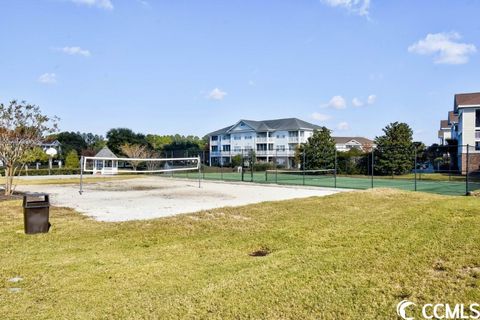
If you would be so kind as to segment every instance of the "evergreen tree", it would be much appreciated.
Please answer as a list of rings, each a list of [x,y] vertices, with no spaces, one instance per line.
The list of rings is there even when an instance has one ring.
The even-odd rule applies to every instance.
[[[303,165],[303,153],[305,153],[305,170],[322,169],[333,169],[335,166],[335,142],[331,135],[331,131],[325,127],[321,127],[320,129],[314,131],[312,136],[308,138],[307,142],[301,145],[297,150],[296,160]]]
[[[79,168],[79,160],[78,153],[74,149],[70,151],[69,151],[66,157],[65,162],[65,167],[68,168]]]
[[[375,173],[383,175],[399,175],[408,173],[414,168],[414,146],[412,138],[413,132],[411,128],[405,123],[394,122],[388,125],[383,129],[384,135],[375,138],[375,143],[377,146],[375,153]]]

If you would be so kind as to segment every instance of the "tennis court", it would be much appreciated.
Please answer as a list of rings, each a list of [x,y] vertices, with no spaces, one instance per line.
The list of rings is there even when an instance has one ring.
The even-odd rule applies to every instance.
[[[284,185],[300,185],[324,187],[337,188],[360,189],[379,188],[393,188],[405,190],[418,191],[447,195],[465,195],[467,190],[465,179],[452,181],[446,180],[429,180],[428,175],[424,174],[415,181],[415,178],[404,179],[396,177],[394,178],[382,176],[355,176],[335,175],[333,171],[328,171],[324,174],[304,174],[297,172],[288,173],[282,172],[244,172],[242,180],[242,172],[201,172],[202,179],[211,180],[234,181],[241,181],[260,183],[270,183]],[[471,180],[468,184],[468,191],[480,190],[480,182]],[[194,178],[198,178],[198,173],[176,173],[173,175],[177,177]]]

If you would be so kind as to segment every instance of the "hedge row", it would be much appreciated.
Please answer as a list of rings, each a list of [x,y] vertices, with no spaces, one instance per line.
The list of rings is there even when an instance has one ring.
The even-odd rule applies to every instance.
[[[52,168],[51,170],[47,169],[29,169],[28,171],[24,170],[21,170],[20,175],[21,176],[32,176],[49,175],[49,171],[51,176],[52,175],[73,175],[80,174],[80,169],[64,168]]]

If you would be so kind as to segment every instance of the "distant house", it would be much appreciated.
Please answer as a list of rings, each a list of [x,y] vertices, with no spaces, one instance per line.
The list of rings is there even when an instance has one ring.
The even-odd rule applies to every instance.
[[[362,151],[365,152],[370,152],[375,146],[374,141],[371,140],[363,137],[333,137],[335,141],[337,151],[348,151],[353,149],[357,149]]]
[[[256,161],[265,162],[275,162],[280,165],[290,168],[294,166],[295,151],[299,145],[306,142],[313,134],[314,130],[322,128],[320,126],[295,118],[278,119],[258,121],[250,120],[240,120],[236,123],[208,134],[210,146],[210,165],[225,165],[229,164],[234,156],[244,154],[250,151],[255,151]],[[358,148],[364,151],[367,144],[373,145],[373,141],[365,138],[357,137],[340,137],[336,138],[337,150],[347,151],[353,148]]]
[[[100,150],[94,157],[101,158],[110,158],[108,159],[95,159],[93,165],[93,174],[98,174],[107,175],[118,174],[118,161],[113,159],[119,158],[106,146]]]
[[[45,151],[49,149],[50,148],[56,149],[58,153],[61,153],[61,144],[58,140],[54,140],[48,141],[50,140],[45,140],[40,144],[40,148],[41,148]]]

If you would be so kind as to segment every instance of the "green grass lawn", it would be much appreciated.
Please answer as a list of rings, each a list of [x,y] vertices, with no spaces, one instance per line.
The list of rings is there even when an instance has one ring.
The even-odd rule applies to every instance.
[[[101,223],[83,217],[69,209],[53,208],[51,214],[52,231],[45,235],[24,235],[20,201],[0,202],[0,313],[4,319],[176,319],[180,318],[217,319],[396,319],[395,308],[399,300],[408,299],[416,303],[471,303],[480,301],[480,199],[472,197],[452,197],[429,194],[379,189],[282,202],[270,202],[235,208],[227,208],[155,220],[118,223]],[[248,253],[267,247],[272,253],[263,257],[251,257]],[[13,284],[7,280],[17,276],[24,280]],[[11,288],[20,288],[21,292],[11,292]]]

